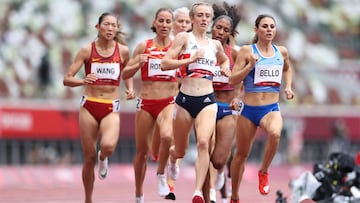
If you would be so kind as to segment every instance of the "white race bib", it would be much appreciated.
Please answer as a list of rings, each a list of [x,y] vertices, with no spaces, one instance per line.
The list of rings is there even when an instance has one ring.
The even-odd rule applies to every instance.
[[[188,69],[191,70],[203,70],[208,71],[214,74],[215,74],[215,60],[213,60],[206,58],[199,58],[198,60],[193,63],[189,64]]]
[[[164,71],[161,70],[161,59],[159,59],[149,58],[148,65],[148,76],[150,77],[162,75],[163,76],[168,76],[175,77],[176,75],[176,69]]]
[[[280,86],[282,77],[282,70],[283,66],[281,65],[274,65],[271,64],[267,65],[257,65],[255,66],[254,81],[254,85],[263,86]]]
[[[220,67],[221,66],[215,66],[215,74],[213,78],[213,82],[224,83],[229,83],[229,78],[221,74]]]
[[[108,79],[117,80],[120,74],[120,64],[118,63],[92,63],[91,66],[91,73],[97,74],[96,75],[98,79]]]

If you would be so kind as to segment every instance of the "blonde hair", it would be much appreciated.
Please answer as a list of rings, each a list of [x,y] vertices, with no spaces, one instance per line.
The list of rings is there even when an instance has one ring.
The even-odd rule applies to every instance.
[[[212,6],[209,4],[205,2],[201,2],[193,4],[191,8],[189,13],[190,17],[193,17],[195,14],[195,9],[199,6],[208,6],[211,10],[211,16],[214,16],[214,12]]]
[[[174,19],[178,18],[177,17],[180,13],[184,13],[189,15],[190,10],[186,7],[181,7],[176,9],[175,9],[173,13]]]

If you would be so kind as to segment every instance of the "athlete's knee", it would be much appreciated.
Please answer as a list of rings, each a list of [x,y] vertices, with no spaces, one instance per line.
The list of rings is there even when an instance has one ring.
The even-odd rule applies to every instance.
[[[171,144],[173,139],[171,135],[170,134],[166,134],[162,136],[161,135],[160,141],[162,144],[169,145]]]
[[[268,134],[268,138],[275,140],[279,140],[281,135],[280,131],[278,130],[270,130],[266,133]]]
[[[184,158],[185,154],[186,154],[186,150],[182,149],[174,151],[174,154],[176,159],[180,159]]]
[[[92,154],[94,155],[85,155],[84,158],[84,165],[91,166],[95,166],[96,162],[96,154]]]
[[[116,143],[101,143],[100,149],[102,154],[105,156],[107,156],[107,157],[112,155],[115,150],[116,146]]]
[[[227,161],[227,159],[218,158],[212,157],[211,160],[213,165],[215,169],[222,169],[225,165]]]
[[[249,153],[241,152],[237,151],[234,155],[233,159],[236,159],[240,161],[246,161],[248,159],[249,155]]]
[[[136,151],[135,158],[135,159],[145,161],[149,158],[149,154],[147,152],[143,151]]]
[[[219,160],[212,160],[213,167],[218,170],[219,169],[223,168],[224,164],[223,163],[218,161]]]
[[[205,139],[198,138],[197,141],[197,147],[198,151],[204,151],[202,150],[208,151],[209,147],[209,140]]]

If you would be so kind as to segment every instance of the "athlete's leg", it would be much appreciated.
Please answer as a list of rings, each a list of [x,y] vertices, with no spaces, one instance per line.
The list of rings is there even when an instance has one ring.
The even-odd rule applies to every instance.
[[[232,116],[226,116],[223,118],[217,121],[216,127],[215,146],[214,150],[212,154],[211,160],[214,166],[218,171],[218,172],[222,172],[224,167],[226,164],[228,160],[234,140],[235,136],[236,123],[236,119],[235,115],[230,115]]]
[[[164,174],[164,172],[169,156],[169,149],[171,145],[173,142],[173,129],[172,125],[173,119],[173,110],[174,104],[170,104],[164,108],[158,116],[157,121],[157,126],[159,127],[160,131],[159,130],[160,136],[159,159],[157,171],[158,174]]]
[[[160,137],[159,158],[157,171],[158,185],[158,192],[160,196],[164,196],[168,195],[170,191],[169,187],[167,183],[165,172],[165,168],[167,165],[169,157],[169,149],[173,141],[172,121],[173,109],[174,104],[169,104],[160,112],[157,118],[157,122],[156,126],[158,126],[159,130]]]
[[[143,110],[138,110],[135,115],[135,134],[136,148],[136,152],[134,160],[134,171],[135,175],[136,197],[141,197],[143,194],[143,184],[145,176],[147,166],[147,162],[149,150],[149,144],[153,130],[153,127],[155,122],[151,115],[147,112]]]
[[[267,172],[270,165],[277,151],[279,145],[282,126],[283,125],[283,121],[281,115],[279,111],[274,111],[267,114],[262,118],[260,122],[260,126],[266,133],[268,137],[267,140],[265,147],[264,155],[262,165],[260,170],[264,172]]]
[[[254,139],[257,128],[251,121],[246,118],[242,116],[238,116],[237,120],[236,139],[236,152],[233,158],[231,165],[232,187],[232,193],[231,198],[235,200],[239,198],[239,188],[241,183],[246,161],[250,153]]]
[[[191,128],[193,123],[193,119],[187,111],[187,110],[180,106],[176,104],[175,104],[174,108],[173,127],[174,145],[170,147],[170,162],[174,164],[176,163],[177,159],[183,158],[184,157],[189,144],[189,139]]]
[[[216,119],[217,105],[215,104],[211,104],[202,109],[195,119],[195,128],[197,145],[197,149],[198,153],[197,158],[195,165],[196,169],[196,178],[195,191],[201,191],[209,168],[210,158],[209,152],[210,146],[210,140],[214,132],[215,128]]]
[[[152,135],[151,144],[151,158],[153,162],[157,162],[158,160],[159,153],[160,141],[160,133],[159,126],[157,125],[155,125],[154,128]]]
[[[107,157],[111,156],[115,149],[119,139],[120,127],[120,120],[119,113],[117,112],[112,112],[106,116],[101,120],[100,127],[101,140],[100,141],[100,148],[101,152],[100,159],[102,160],[106,157]]]
[[[85,108],[81,107],[79,111],[79,120],[80,134],[80,138],[82,149],[83,158],[82,175],[82,179],[84,188],[85,196],[85,203],[92,203],[92,197],[95,177],[94,176],[94,169],[96,162],[96,148],[98,133],[98,124],[96,120],[92,116]]]

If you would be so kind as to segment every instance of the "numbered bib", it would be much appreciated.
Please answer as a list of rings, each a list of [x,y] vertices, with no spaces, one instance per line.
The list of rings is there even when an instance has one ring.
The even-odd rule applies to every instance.
[[[199,58],[196,62],[189,64],[188,69],[191,70],[203,70],[213,73],[211,74],[215,74],[215,60],[213,60],[206,58]]]
[[[120,110],[120,100],[113,100],[112,104],[113,108],[113,112],[119,112]]]
[[[270,65],[257,65],[255,66],[254,81],[254,85],[261,86],[280,86],[282,77],[282,65],[272,65],[268,64]]]
[[[215,66],[215,73],[213,78],[213,82],[223,83],[227,83],[225,84],[229,83],[229,78],[221,74],[221,71],[220,66]]]
[[[108,79],[117,80],[120,74],[120,67],[119,63],[92,63],[91,66],[91,73],[97,74],[96,75],[98,79]]]
[[[161,68],[161,59],[159,59],[149,58],[148,65],[148,76],[150,77],[162,75],[160,76],[168,76],[175,77],[176,73],[176,69],[172,70],[162,71]]]

